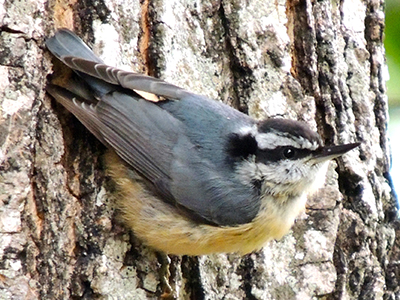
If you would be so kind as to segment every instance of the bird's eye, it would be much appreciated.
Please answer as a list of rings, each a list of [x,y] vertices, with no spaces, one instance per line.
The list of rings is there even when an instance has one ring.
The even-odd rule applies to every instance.
[[[296,153],[296,149],[295,149],[292,147],[285,147],[282,152],[283,157],[286,159],[293,159],[295,157]]]

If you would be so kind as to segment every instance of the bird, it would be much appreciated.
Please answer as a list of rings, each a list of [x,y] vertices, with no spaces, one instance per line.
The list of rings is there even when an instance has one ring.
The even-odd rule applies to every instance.
[[[202,255],[214,253],[238,253],[243,255],[260,249],[270,240],[279,239],[289,231],[296,218],[305,208],[307,196],[323,184],[328,162],[361,145],[357,142],[339,145],[323,146],[320,135],[303,122],[280,118],[255,119],[221,102],[191,92],[157,78],[123,70],[107,65],[74,33],[68,29],[63,28],[56,31],[46,42],[47,49],[72,72],[67,76],[54,72],[51,82],[47,86],[47,92],[70,112],[103,144],[109,149],[105,157],[106,168],[117,188],[114,195],[119,217],[127,227],[148,246],[168,254],[183,255]]]

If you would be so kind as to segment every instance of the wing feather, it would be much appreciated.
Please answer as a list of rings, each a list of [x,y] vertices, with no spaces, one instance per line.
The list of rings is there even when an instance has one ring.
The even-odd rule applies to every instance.
[[[68,30],[61,30],[46,42],[49,49],[67,65],[78,73],[95,93],[69,91],[61,87],[49,85],[47,91],[78,118],[102,143],[111,148],[128,164],[150,182],[160,195],[164,195],[163,200],[183,209],[194,220],[206,220],[210,223],[220,225],[234,225],[249,222],[256,216],[260,205],[255,191],[241,183],[238,178],[231,176],[234,167],[226,162],[226,136],[237,128],[250,127],[256,124],[252,119],[228,106],[194,94],[176,86],[155,78],[122,70],[104,65],[78,37]],[[166,101],[155,102],[147,101],[135,90],[153,94],[158,100],[165,97]]]

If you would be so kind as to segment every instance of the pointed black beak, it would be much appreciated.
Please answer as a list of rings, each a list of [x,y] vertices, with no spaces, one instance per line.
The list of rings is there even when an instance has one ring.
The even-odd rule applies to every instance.
[[[317,162],[321,162],[329,160],[340,156],[359,146],[361,144],[359,143],[350,143],[352,144],[347,144],[335,146],[331,146],[323,147],[320,151],[316,152],[312,159],[316,161]]]

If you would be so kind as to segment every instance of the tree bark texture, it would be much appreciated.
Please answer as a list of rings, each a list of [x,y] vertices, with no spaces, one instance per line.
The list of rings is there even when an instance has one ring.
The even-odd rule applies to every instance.
[[[46,77],[52,70],[52,59],[43,42],[56,28],[67,27],[78,33],[109,64],[156,76],[195,92],[223,101],[256,118],[281,117],[302,120],[319,132],[327,144],[361,141],[361,146],[330,165],[325,186],[309,199],[306,211],[282,240],[269,243],[261,251],[241,257],[235,254],[194,257],[171,257],[169,282],[177,299],[400,299],[400,233],[395,196],[389,177],[390,155],[386,130],[388,114],[385,90],[386,70],[383,43],[384,16],[382,0],[274,0],[223,0],[199,1],[177,0],[52,0],[2,1],[0,6],[0,299],[158,299],[164,294],[159,270],[161,261],[153,250],[145,246],[120,224],[112,205],[111,188],[105,175],[102,158],[105,149],[83,126],[45,93]]]

